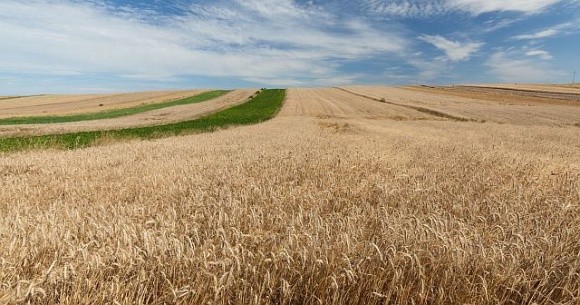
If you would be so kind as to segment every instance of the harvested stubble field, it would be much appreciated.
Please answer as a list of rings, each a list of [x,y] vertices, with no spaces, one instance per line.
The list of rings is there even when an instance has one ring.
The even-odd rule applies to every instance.
[[[533,91],[543,93],[553,93],[576,94],[580,94],[580,86],[576,84],[513,84],[477,84],[472,86],[483,88],[499,88],[516,90],[525,91]]]
[[[290,103],[281,111],[280,116],[294,116],[307,117],[330,118],[363,118],[386,119],[402,120],[436,118],[426,114],[410,109],[404,107],[389,105],[389,106],[379,103],[370,101],[362,97],[352,95],[346,92],[330,88],[324,88],[320,89],[295,89],[289,90],[288,95],[291,100],[305,101],[302,103]]]
[[[575,100],[554,102],[554,99],[534,97],[527,104],[520,95],[512,98],[512,94],[505,94],[500,97],[491,97],[487,94],[462,90],[463,96],[453,95],[449,91],[441,89],[432,89],[417,87],[406,87],[400,88],[364,86],[343,87],[343,90],[377,99],[384,98],[387,102],[414,107],[418,107],[434,111],[454,117],[481,122],[486,121],[507,124],[551,126],[572,126],[580,124],[580,102]]]
[[[580,140],[578,127],[535,124],[506,124],[453,121],[385,103],[357,97],[335,89],[308,90],[290,89],[280,115],[267,123],[209,133],[141,142],[122,143],[73,151],[41,151],[4,154],[0,161],[0,304],[62,304],[576,304],[580,303]]]
[[[16,117],[20,116],[61,115],[74,114],[100,111],[131,107],[140,105],[180,99],[202,93],[207,90],[183,90],[181,91],[159,91],[115,94],[64,95],[40,95],[24,97],[9,98],[0,100],[0,118]]]

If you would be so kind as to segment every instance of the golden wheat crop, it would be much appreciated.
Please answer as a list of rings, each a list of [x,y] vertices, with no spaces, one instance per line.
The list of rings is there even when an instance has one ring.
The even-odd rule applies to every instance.
[[[0,304],[580,304],[580,143],[579,128],[448,121],[402,110],[403,120],[368,117],[364,111],[384,106],[384,113],[396,114],[398,108],[371,100],[356,100],[358,115],[348,117],[349,99],[328,100],[314,91],[290,91],[281,116],[263,124],[202,134],[142,142],[121,143],[72,151],[35,151],[0,156]],[[317,114],[310,103],[321,105]],[[309,109],[307,115],[296,109]]]

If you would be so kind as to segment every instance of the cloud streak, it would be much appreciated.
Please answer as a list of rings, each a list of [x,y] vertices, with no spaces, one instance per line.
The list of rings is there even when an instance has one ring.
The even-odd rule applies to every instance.
[[[489,68],[491,73],[498,79],[504,82],[518,82],[541,83],[556,82],[561,79],[564,74],[560,71],[554,69],[544,62],[539,62],[533,59],[521,58],[516,54],[504,51],[498,51],[493,53],[485,64]],[[539,55],[539,53],[535,52],[531,55]]]
[[[573,29],[575,26],[573,23],[569,22],[560,24],[547,28],[541,30],[534,33],[528,34],[517,35],[512,37],[513,39],[518,40],[532,40],[548,38],[562,34],[563,34],[569,30]]]
[[[418,38],[434,46],[438,49],[444,52],[449,60],[454,61],[462,61],[467,60],[484,45],[480,42],[467,42],[463,43],[456,41],[450,40],[441,36],[437,35],[423,35]]]
[[[548,60],[552,59],[553,57],[549,52],[542,50],[530,50],[526,52],[525,55],[533,57],[537,57],[541,59]]]

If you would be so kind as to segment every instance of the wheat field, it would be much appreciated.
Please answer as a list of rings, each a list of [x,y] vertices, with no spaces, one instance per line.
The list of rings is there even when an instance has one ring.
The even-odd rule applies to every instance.
[[[406,108],[362,98],[334,89],[290,89],[279,116],[265,123],[215,132],[141,142],[119,143],[73,151],[31,151],[0,155],[0,304],[580,304],[580,128],[564,124],[545,123],[542,114],[530,117],[532,123],[512,122],[457,122]],[[570,117],[567,108],[560,108],[563,121]]]

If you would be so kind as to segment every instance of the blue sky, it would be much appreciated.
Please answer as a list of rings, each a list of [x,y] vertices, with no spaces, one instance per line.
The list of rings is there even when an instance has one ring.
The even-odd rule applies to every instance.
[[[508,82],[512,83],[541,82],[570,83],[574,70],[580,70],[580,0],[362,0],[358,1],[344,0],[154,0],[146,1],[124,0],[0,0],[0,95],[50,93],[106,92],[188,88],[331,86],[349,84],[407,84],[424,83],[439,84]]]

